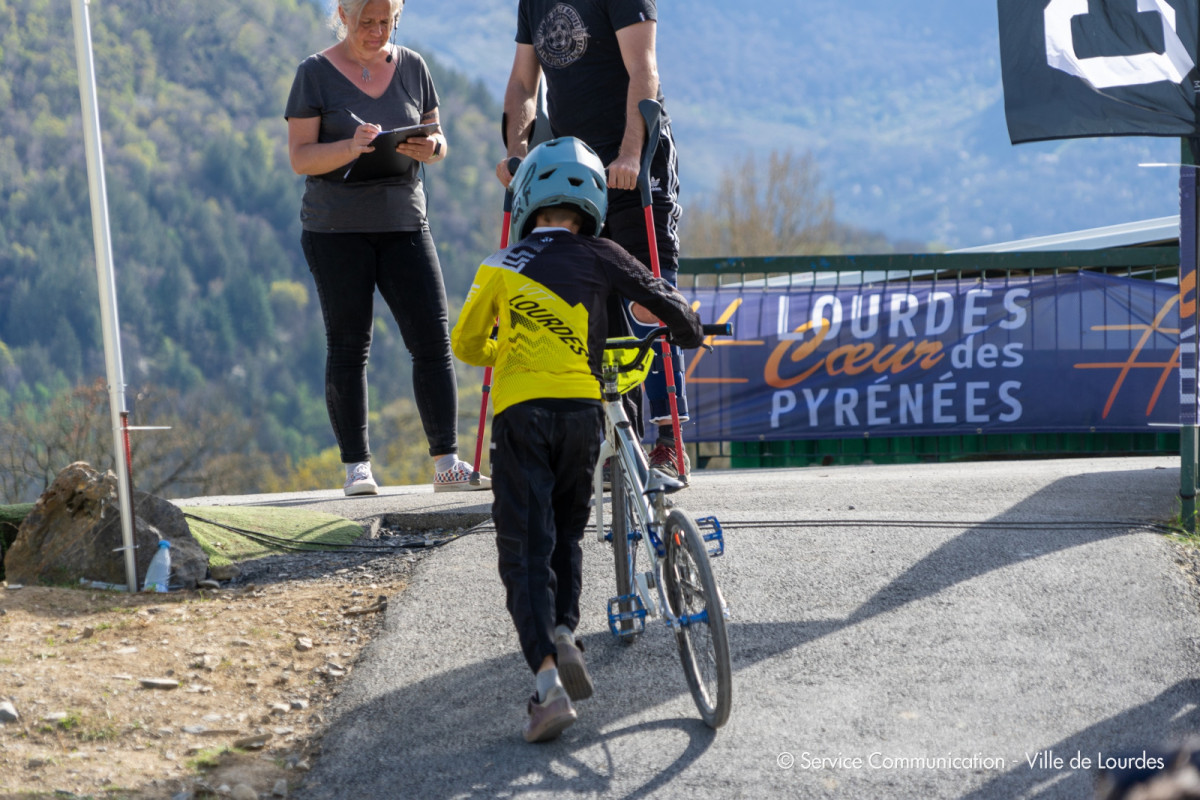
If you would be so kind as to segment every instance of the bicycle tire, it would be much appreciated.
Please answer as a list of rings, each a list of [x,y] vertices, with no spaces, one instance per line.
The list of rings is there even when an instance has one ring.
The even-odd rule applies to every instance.
[[[611,487],[612,544],[613,548],[617,595],[624,598],[637,592],[633,580],[637,558],[637,544],[630,541],[630,533],[636,530],[636,514],[629,494],[631,487],[619,457],[615,455],[610,459]],[[617,636],[623,643],[632,643],[640,630],[633,619],[618,621]],[[619,613],[628,614],[634,610],[635,604],[631,601],[619,601],[617,605]]]
[[[676,628],[676,638],[686,679],[697,707],[705,723],[715,729],[725,724],[730,714],[732,702],[732,672],[724,609],[703,538],[694,522],[678,508],[668,514],[664,530],[666,541],[666,562],[664,566],[664,586],[668,604],[676,618],[688,617],[692,621]]]

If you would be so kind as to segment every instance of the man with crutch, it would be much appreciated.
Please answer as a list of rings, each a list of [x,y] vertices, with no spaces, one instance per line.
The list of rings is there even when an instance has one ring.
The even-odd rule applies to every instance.
[[[679,253],[678,222],[680,215],[676,150],[667,113],[659,114],[656,142],[647,142],[647,121],[639,111],[639,102],[649,99],[663,103],[656,62],[656,0],[603,0],[573,4],[572,0],[519,0],[515,58],[505,96],[507,156],[497,167],[497,175],[506,188],[512,178],[508,158],[526,156],[535,117],[538,86],[544,74],[547,86],[548,115],[554,137],[574,136],[589,144],[607,166],[609,208],[602,236],[613,240],[651,267],[650,235],[652,226],[662,278],[676,286]],[[679,421],[688,420],[681,351],[672,351],[672,377],[666,374],[660,354],[645,385],[650,408],[650,423],[659,430],[649,457],[652,468],[686,482],[691,465],[675,433],[678,427],[671,414],[676,409]],[[658,322],[638,304],[621,303],[635,335],[641,336]],[[654,147],[649,172],[651,222],[637,190],[643,151]],[[630,418],[642,429],[639,397],[636,408],[629,408]],[[674,404],[667,386],[674,384]]]

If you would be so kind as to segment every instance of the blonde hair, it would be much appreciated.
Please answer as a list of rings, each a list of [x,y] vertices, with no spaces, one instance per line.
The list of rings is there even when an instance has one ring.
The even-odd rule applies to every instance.
[[[344,39],[348,31],[339,14],[339,9],[343,11],[348,19],[357,21],[360,17],[365,6],[370,0],[333,0],[330,5],[329,24],[339,40]],[[394,28],[404,7],[404,0],[388,0]]]

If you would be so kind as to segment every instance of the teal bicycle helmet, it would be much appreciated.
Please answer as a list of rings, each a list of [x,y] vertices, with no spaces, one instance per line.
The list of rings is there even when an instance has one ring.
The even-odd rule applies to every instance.
[[[538,210],[546,207],[567,206],[578,210],[584,218],[581,234],[597,236],[603,226],[607,208],[607,184],[603,163],[595,152],[582,141],[573,137],[561,137],[543,143],[530,151],[517,170],[511,182],[513,193],[510,239],[517,242],[532,231]]]

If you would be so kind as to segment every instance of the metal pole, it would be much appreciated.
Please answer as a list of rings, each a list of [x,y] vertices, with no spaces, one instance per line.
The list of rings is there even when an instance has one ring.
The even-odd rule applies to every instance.
[[[130,592],[137,592],[137,579],[134,543],[130,464],[127,455],[126,413],[115,281],[112,266],[112,254],[101,141],[101,134],[88,7],[89,0],[74,0],[72,6],[87,167],[104,349],[116,469],[127,587]]]

